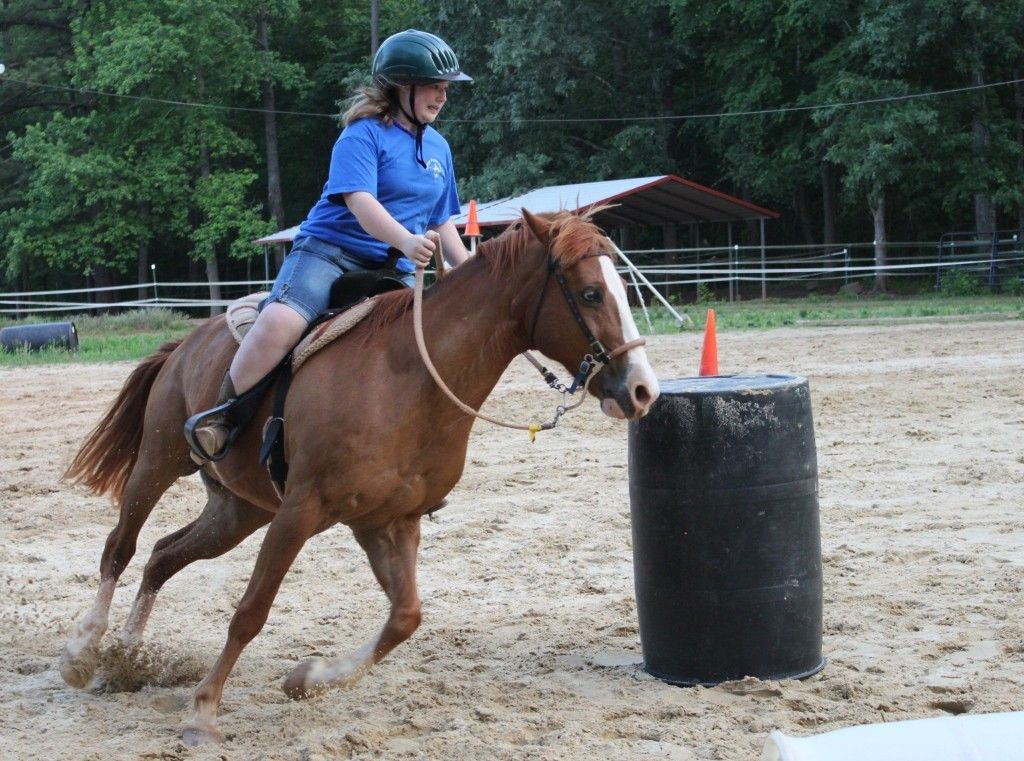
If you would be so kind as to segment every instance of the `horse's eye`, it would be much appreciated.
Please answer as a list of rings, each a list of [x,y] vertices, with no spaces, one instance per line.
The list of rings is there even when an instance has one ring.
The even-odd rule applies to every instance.
[[[603,296],[601,289],[593,286],[582,289],[581,296],[585,304],[594,305],[602,304]]]

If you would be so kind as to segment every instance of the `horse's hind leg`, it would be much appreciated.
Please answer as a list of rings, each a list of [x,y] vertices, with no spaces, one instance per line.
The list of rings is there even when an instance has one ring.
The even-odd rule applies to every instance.
[[[117,581],[135,553],[138,534],[156,503],[170,485],[184,474],[176,464],[143,454],[135,464],[122,496],[118,523],[106,540],[100,564],[100,586],[93,606],[75,627],[61,657],[60,672],[66,683],[77,688],[85,687],[93,676],[98,663],[99,643],[107,628],[110,607]]]
[[[270,522],[274,514],[257,507],[226,490],[219,484],[207,479],[208,502],[200,516],[189,524],[158,541],[146,566],[137,596],[121,635],[122,642],[129,647],[140,641],[158,592],[169,579],[192,562],[217,557],[229,551],[258,529]]]
[[[292,671],[283,684],[283,690],[293,699],[301,699],[333,687],[352,685],[368,672],[371,667],[414,633],[421,621],[421,604],[418,594],[415,575],[417,554],[420,538],[420,515],[400,519],[381,529],[355,533],[357,540],[366,552],[376,577],[391,602],[389,618],[380,633],[357,650],[339,658],[329,660],[317,659],[304,662]]]

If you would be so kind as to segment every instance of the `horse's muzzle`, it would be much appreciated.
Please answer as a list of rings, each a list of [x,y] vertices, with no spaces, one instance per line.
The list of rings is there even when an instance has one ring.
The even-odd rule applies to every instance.
[[[641,350],[631,351],[622,361],[624,367],[618,372],[611,366],[606,366],[598,378],[598,395],[601,400],[601,409],[606,415],[619,419],[635,420],[645,416],[660,394],[658,380],[646,358],[646,354]]]

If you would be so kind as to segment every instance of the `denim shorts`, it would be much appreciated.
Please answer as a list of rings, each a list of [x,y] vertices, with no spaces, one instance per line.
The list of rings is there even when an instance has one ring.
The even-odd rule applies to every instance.
[[[331,288],[335,280],[346,272],[375,269],[338,247],[313,237],[296,238],[277,276],[270,294],[263,305],[275,302],[285,304],[301,315],[307,322],[311,322],[329,306]],[[400,280],[411,288],[416,280],[412,273],[401,273]]]

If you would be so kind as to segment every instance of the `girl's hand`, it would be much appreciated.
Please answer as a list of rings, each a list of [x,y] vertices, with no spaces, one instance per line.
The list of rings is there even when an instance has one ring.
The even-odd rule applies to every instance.
[[[436,232],[430,231],[425,235],[408,235],[403,241],[400,249],[405,256],[418,266],[425,266],[430,263],[439,237]]]

